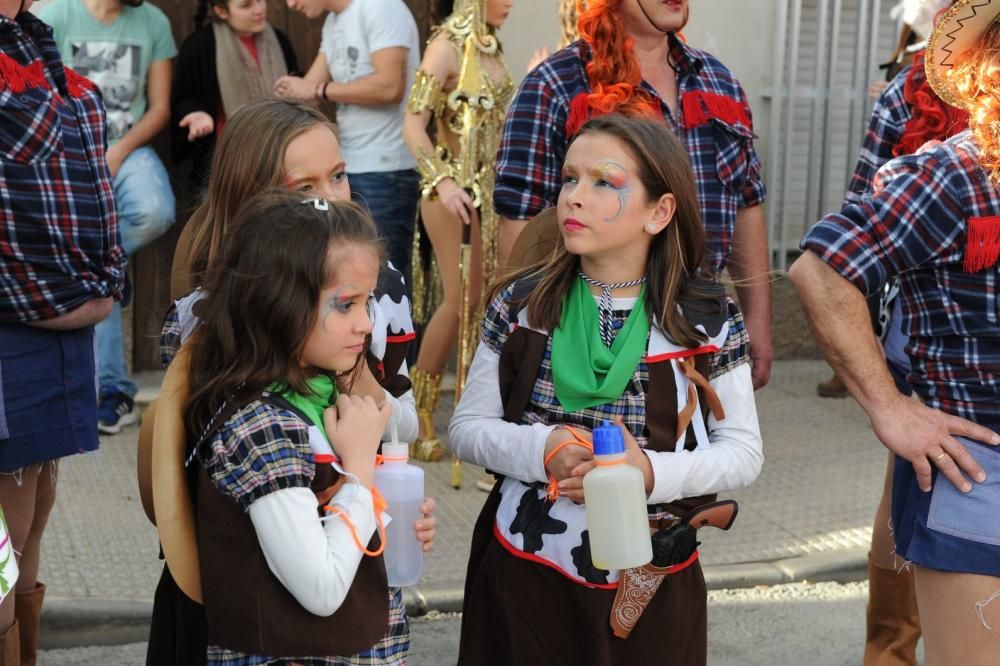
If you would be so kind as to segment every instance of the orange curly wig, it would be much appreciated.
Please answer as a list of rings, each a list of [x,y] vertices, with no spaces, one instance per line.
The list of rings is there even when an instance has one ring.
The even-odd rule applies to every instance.
[[[586,67],[591,91],[586,97],[586,106],[582,109],[583,103],[574,99],[574,111],[597,115],[616,112],[627,115],[660,118],[660,114],[649,94],[641,88],[642,77],[639,63],[633,52],[633,40],[622,28],[618,11],[624,0],[588,0],[586,10],[580,11],[578,22],[580,37],[590,48],[592,56]]]

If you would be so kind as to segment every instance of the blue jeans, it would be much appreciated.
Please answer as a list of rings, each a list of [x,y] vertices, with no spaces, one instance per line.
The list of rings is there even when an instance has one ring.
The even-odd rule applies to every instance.
[[[134,253],[163,234],[175,222],[175,201],[166,170],[151,146],[144,146],[135,150],[125,159],[114,179],[113,185],[122,244],[131,261]],[[133,398],[138,388],[129,378],[125,359],[121,305],[116,302],[110,315],[95,327],[98,384],[102,390],[117,390]]]
[[[386,245],[389,259],[395,268],[404,274],[408,285],[410,281],[410,260],[416,211],[419,198],[419,177],[415,169],[387,172],[348,173],[353,200],[368,208]]]

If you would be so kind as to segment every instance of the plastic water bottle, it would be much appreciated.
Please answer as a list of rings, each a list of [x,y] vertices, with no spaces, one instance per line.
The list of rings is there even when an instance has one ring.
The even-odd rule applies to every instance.
[[[597,466],[584,476],[583,485],[592,560],[595,567],[608,570],[617,570],[641,566],[650,562],[653,555],[649,528],[644,481],[641,470],[625,462],[625,443],[620,427],[607,422],[593,431],[594,456]]]
[[[400,587],[415,585],[421,577],[423,562],[422,544],[417,540],[414,524],[421,516],[419,508],[424,498],[424,472],[422,468],[408,463],[408,445],[397,441],[394,435],[393,442],[382,443],[383,464],[376,466],[373,482],[388,504],[387,511],[392,520],[386,528],[386,545],[384,554],[389,586]]]

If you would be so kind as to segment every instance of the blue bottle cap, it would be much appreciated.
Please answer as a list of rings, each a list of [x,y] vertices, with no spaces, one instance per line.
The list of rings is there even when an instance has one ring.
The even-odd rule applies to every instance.
[[[612,455],[625,453],[625,442],[620,427],[605,420],[604,424],[598,427],[593,430],[593,446],[595,455]]]

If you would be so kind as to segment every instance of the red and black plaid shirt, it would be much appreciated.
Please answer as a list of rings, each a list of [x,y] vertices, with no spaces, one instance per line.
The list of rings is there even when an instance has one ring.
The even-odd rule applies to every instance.
[[[1000,423],[1000,263],[1000,192],[989,181],[979,162],[979,148],[968,130],[939,144],[927,143],[918,154],[892,159],[877,172],[873,190],[837,213],[828,214],[807,232],[801,246],[814,252],[867,296],[896,276],[899,280],[902,298],[902,329],[910,338],[906,351],[913,365],[908,381],[928,405],[982,423]]]
[[[722,63],[708,53],[688,46],[670,33],[671,58],[676,64],[679,106],[675,114],[647,82],[641,85],[659,107],[667,123],[678,135],[686,147],[698,189],[701,216],[706,230],[706,263],[713,274],[721,274],[732,252],[732,241],[738,210],[764,203],[767,192],[761,176],[761,165],[754,148],[755,137],[749,104],[740,83]],[[508,110],[497,157],[494,206],[498,214],[509,219],[527,220],[557,202],[562,183],[561,170],[570,138],[567,126],[571,108],[578,95],[591,92],[586,67],[591,58],[589,47],[580,40],[549,57],[526,76]]]
[[[71,311],[91,299],[119,295],[123,285],[126,258],[120,243],[112,184],[106,161],[105,112],[101,94],[91,82],[63,66],[49,26],[25,11],[14,20],[0,16],[0,323],[49,319]]]

